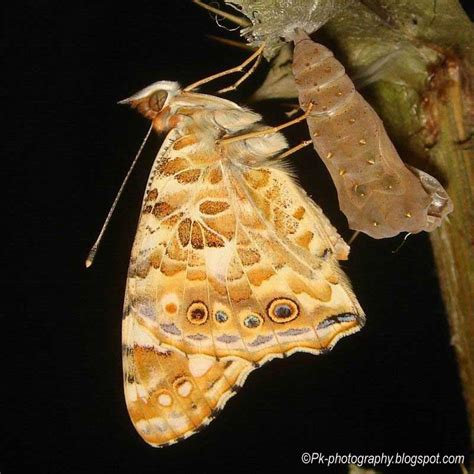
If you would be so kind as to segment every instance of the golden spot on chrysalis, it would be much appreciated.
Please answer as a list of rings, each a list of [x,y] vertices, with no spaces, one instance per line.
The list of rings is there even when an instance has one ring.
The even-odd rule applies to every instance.
[[[223,212],[229,208],[229,203],[222,201],[211,201],[207,200],[200,204],[199,208],[201,213],[209,215],[215,215],[220,213]]]
[[[355,185],[354,188],[354,190],[358,196],[363,197],[365,197],[365,193],[362,186],[360,185]]]
[[[380,224],[376,221],[373,221],[373,226],[376,227]]]
[[[412,216],[411,212],[406,212],[405,215],[406,218],[411,218]]]
[[[342,176],[346,174],[346,170],[341,168],[339,171],[339,175]]]
[[[366,143],[367,143],[365,139],[360,139],[359,142],[360,145],[366,145]]]
[[[317,130],[315,130],[313,134],[314,137],[318,137],[320,136],[320,132]]]
[[[327,159],[329,159],[333,157],[335,155],[331,152],[328,152],[326,156]]]
[[[184,377],[180,377],[173,383],[173,387],[180,397],[185,398],[189,396],[193,389],[193,385],[192,383],[188,378]]]
[[[286,298],[277,298],[272,300],[267,307],[267,314],[270,318],[270,319],[276,323],[284,323],[289,322],[297,318],[300,312],[298,304],[294,301],[290,299]]]
[[[208,318],[208,310],[206,304],[201,301],[195,301],[188,307],[187,314],[187,318],[190,323],[196,325],[201,325],[205,323]]]
[[[375,160],[371,158],[372,159],[368,159],[367,162],[368,164],[373,165],[375,164]]]
[[[357,121],[353,118],[351,118],[350,120],[349,118],[349,123],[352,124],[353,124]]]
[[[197,137],[194,135],[187,135],[175,141],[173,145],[173,149],[175,150],[179,150],[183,148],[197,143],[198,141]]]
[[[199,179],[201,172],[199,169],[190,169],[192,170],[187,170],[180,173],[175,176],[175,179],[181,184],[188,184],[196,182]]]
[[[336,96],[340,97],[341,95],[342,97],[342,92],[340,91],[339,90],[336,94]]]

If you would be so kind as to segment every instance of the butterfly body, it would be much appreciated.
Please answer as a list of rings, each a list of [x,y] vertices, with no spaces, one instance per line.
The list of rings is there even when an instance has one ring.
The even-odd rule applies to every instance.
[[[168,132],[153,166],[146,190],[130,263],[125,301],[123,331],[125,396],[130,415],[138,432],[152,446],[161,446],[172,443],[197,431],[211,420],[255,368],[274,358],[302,351],[318,354],[332,348],[339,338],[359,330],[364,320],[363,313],[337,260],[347,258],[348,247],[320,210],[294,182],[277,155],[288,146],[283,136],[276,133],[233,141],[228,139],[264,129],[259,115],[225,99],[181,90],[177,83],[161,81],[125,100],[151,120],[157,132]]]

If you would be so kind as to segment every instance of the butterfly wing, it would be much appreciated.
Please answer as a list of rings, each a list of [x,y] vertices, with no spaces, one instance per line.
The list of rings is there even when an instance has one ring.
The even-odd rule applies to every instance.
[[[144,201],[128,275],[123,327],[125,392],[128,409],[137,430],[148,443],[159,446],[174,442],[195,432],[210,421],[252,370],[271,359],[299,351],[320,353],[332,348],[338,339],[360,329],[363,323],[363,313],[337,263],[338,259],[347,258],[348,248],[317,206],[295,185],[285,171],[272,167],[252,168],[221,160],[208,149],[203,153],[198,140],[189,135],[182,137],[175,129],[166,138],[153,168]]]

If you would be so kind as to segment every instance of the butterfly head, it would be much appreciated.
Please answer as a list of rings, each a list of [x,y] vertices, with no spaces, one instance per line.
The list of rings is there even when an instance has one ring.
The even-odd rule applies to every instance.
[[[159,125],[160,121],[162,124],[164,119],[168,118],[170,108],[169,105],[173,98],[181,92],[181,88],[178,82],[170,81],[158,81],[141,90],[128,98],[118,102],[120,104],[128,104],[135,108],[143,115],[154,122],[155,128],[161,129],[164,127]]]

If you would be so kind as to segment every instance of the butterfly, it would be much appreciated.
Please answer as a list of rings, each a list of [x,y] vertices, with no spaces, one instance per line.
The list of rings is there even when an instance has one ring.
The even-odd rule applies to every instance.
[[[125,398],[132,422],[143,439],[152,446],[165,446],[186,438],[208,424],[243,384],[249,373],[274,358],[287,356],[299,351],[320,354],[330,350],[340,338],[358,331],[364,324],[364,314],[338,262],[348,257],[349,248],[319,208],[295,182],[281,156],[288,145],[283,135],[264,125],[260,115],[224,98],[195,92],[172,81],[158,81],[124,101],[150,120],[155,131],[167,134],[155,159],[146,188],[129,266],[123,316],[123,358]]]
[[[416,168],[406,166],[400,158],[385,130],[383,123],[374,110],[355,89],[342,64],[335,59],[331,51],[323,45],[316,43],[302,30],[297,29],[294,36],[293,72],[300,103],[303,110],[311,101],[313,109],[307,120],[314,147],[327,167],[336,186],[341,209],[348,219],[350,228],[367,234],[374,238],[392,237],[403,231],[413,233],[435,230],[453,209],[452,202],[441,184],[432,176]]]

